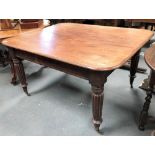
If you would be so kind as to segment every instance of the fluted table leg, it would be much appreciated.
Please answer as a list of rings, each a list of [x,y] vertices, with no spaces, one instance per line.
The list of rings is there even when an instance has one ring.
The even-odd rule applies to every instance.
[[[92,105],[93,119],[93,123],[96,130],[97,131],[99,131],[100,126],[102,122],[102,112],[103,102],[104,94],[103,96],[104,85],[107,79],[107,75],[105,74],[94,74],[89,81],[91,85],[92,91]]]
[[[93,86],[92,84],[92,102],[93,118],[93,123],[96,130],[99,131],[99,128],[102,122],[102,115],[103,99],[103,89],[102,85],[101,87]]]
[[[29,96],[30,96],[30,95],[27,90],[27,85],[26,78],[23,65],[21,59],[20,59],[16,57],[15,58],[14,56],[13,61],[15,67],[16,73],[20,82],[25,93]]]

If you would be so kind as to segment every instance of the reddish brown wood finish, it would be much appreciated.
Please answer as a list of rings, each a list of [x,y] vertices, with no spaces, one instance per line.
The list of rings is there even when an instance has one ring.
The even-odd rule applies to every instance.
[[[18,29],[14,29],[10,30],[6,30],[0,31],[0,40],[11,37],[18,35],[21,31]]]
[[[146,51],[148,52],[145,52],[145,60],[149,67],[153,70],[155,70],[155,45],[151,45],[153,46]]]
[[[23,33],[27,30],[23,30],[23,31],[20,29],[9,29],[5,30],[1,30],[0,33],[0,44],[4,39],[19,35],[22,31]],[[15,69],[14,63],[12,61],[9,57],[9,55],[7,55],[7,58],[3,59],[5,58],[1,57],[5,63],[6,62],[10,64],[10,65],[12,77],[11,82],[14,86],[15,84],[16,86],[17,80]]]
[[[24,19],[26,20],[21,20],[20,25],[21,29],[27,29],[38,28],[42,26],[43,24],[43,20],[42,19],[38,20],[40,19],[36,20],[31,20],[27,19],[29,20]]]
[[[147,30],[143,30],[126,28],[109,27],[103,26],[99,26],[79,24],[72,24],[69,23],[65,24],[59,24],[46,28],[43,30],[34,31],[30,33],[25,33],[13,38],[14,39],[9,39],[3,42],[4,45],[12,47],[46,57],[54,59],[61,61],[78,66],[91,69],[92,70],[96,70],[100,71],[111,70],[120,67],[140,49],[153,35],[153,32]]]
[[[79,24],[57,24],[57,25],[41,30],[34,31],[30,33],[25,33],[13,38],[7,39],[2,43],[11,48],[10,53],[16,65],[17,74],[22,85],[26,86],[26,81],[23,66],[19,63],[20,59],[24,59],[46,66],[53,68],[78,77],[88,80],[91,85],[92,89],[93,109],[93,122],[96,130],[99,131],[99,128],[102,121],[102,117],[103,95],[104,85],[107,81],[107,77],[117,68],[123,65],[126,61],[132,57],[131,77],[135,77],[135,71],[138,65],[137,53],[140,48],[150,39],[153,34],[151,31],[125,28],[120,28],[96,26],[87,25]],[[20,78],[21,74],[23,78]]]
[[[151,102],[152,95],[155,84],[155,45],[154,45],[148,49],[145,53],[145,60],[148,65],[149,66],[151,70],[149,78],[149,86],[146,93],[147,93],[147,96],[146,96],[144,105],[140,115],[139,125],[139,129],[141,130],[145,130],[144,129],[147,122],[148,114],[149,107]]]
[[[25,93],[29,96],[30,96],[27,90],[27,87],[26,78],[23,65],[21,60],[16,58],[15,56],[13,59],[13,62],[15,66],[15,70],[18,76],[20,82]]]
[[[0,19],[0,30],[12,29],[13,27],[11,23],[11,20],[9,19]]]

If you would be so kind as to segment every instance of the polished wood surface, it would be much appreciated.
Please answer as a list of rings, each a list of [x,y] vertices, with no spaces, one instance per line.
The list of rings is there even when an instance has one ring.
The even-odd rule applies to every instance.
[[[149,67],[153,70],[155,70],[155,45],[152,45],[152,47],[148,49],[145,53],[145,60]]]
[[[11,37],[18,35],[21,31],[18,29],[13,29],[11,30],[6,30],[0,31],[0,41],[3,39]]]
[[[18,35],[17,37],[7,39],[7,40],[3,41],[3,44],[18,49],[29,52],[49,58],[58,60],[64,62],[82,67],[100,71],[108,70],[112,70],[121,66],[130,58],[153,36],[153,32],[146,30],[142,30],[138,29],[110,27],[104,26],[88,25],[80,24],[62,23],[64,24],[58,24],[44,29],[26,33]]]
[[[96,130],[99,131],[100,124],[102,123],[102,111],[104,96],[104,86],[107,81],[108,76],[117,68],[124,64],[128,59],[131,59],[130,78],[131,88],[135,76],[138,65],[139,55],[139,49],[150,39],[153,34],[151,31],[145,30],[141,30],[125,28],[104,27],[100,26],[96,26],[77,24],[60,24],[40,30],[29,32],[23,33],[15,37],[7,39],[2,42],[5,45],[9,47],[9,52],[15,66],[16,73],[24,91],[29,95],[27,88],[27,84],[23,65],[21,60],[26,60],[42,65],[50,67],[57,70],[62,71],[68,74],[88,80],[91,86],[92,90],[92,103],[93,123]]]

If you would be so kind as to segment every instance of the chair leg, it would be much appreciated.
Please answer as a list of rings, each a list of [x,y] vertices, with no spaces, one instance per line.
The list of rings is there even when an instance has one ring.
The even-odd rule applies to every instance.
[[[147,95],[145,99],[145,104],[144,102],[143,108],[140,115],[139,124],[139,128],[140,130],[144,130],[145,128],[145,124],[146,126],[148,116],[148,112],[152,97],[153,90],[155,82],[154,79],[155,81],[155,72],[151,71],[149,82],[149,87],[147,91],[146,90]]]
[[[140,130],[144,130],[145,128],[145,124],[147,123],[148,113],[149,107],[151,102],[152,94],[153,90],[152,89],[148,89],[150,90],[147,90],[147,95],[145,99],[145,104],[144,102],[143,108],[140,115],[139,124],[139,128]]]

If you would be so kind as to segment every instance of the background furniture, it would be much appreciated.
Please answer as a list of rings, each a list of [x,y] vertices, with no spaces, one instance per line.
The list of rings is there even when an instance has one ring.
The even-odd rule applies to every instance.
[[[139,27],[144,27],[146,29],[151,28],[151,30],[153,30],[155,25],[155,19],[128,19],[124,20],[126,21],[129,27],[134,27],[135,25],[133,24],[138,23],[139,23]]]
[[[3,67],[7,65],[8,64],[10,64],[11,69],[12,77],[11,83],[14,84],[16,84],[16,75],[13,62],[12,61],[10,58],[8,51],[9,50],[5,47],[1,47],[4,49],[0,51],[0,63],[1,63]],[[20,30],[18,29],[14,30],[14,29],[10,30],[3,30],[5,31],[1,30],[0,33],[0,45],[2,41],[7,38],[18,35],[20,32]]]
[[[155,84],[155,45],[152,46],[152,47],[148,49],[145,53],[145,60],[149,67],[150,67],[151,71],[149,78],[149,85],[147,91],[147,95],[145,99],[146,100],[143,107],[140,117],[139,125],[139,129],[144,130],[145,124],[147,123],[148,117],[148,112],[151,101],[153,91]]]
[[[139,28],[149,29],[153,31],[154,31],[155,25],[155,19],[126,19],[125,22],[126,22],[126,26],[130,27]],[[146,90],[148,89],[149,82],[149,78],[145,78],[147,79],[144,79],[142,83],[139,87],[140,88]],[[144,68],[139,68],[144,74],[147,70]],[[149,42],[147,46],[150,46],[151,42]],[[155,89],[153,89],[153,92],[155,92]]]
[[[155,136],[155,130],[153,130],[151,134],[151,136]]]
[[[92,91],[92,99],[93,121],[94,126],[97,131],[99,131],[100,124],[102,123],[102,111],[104,92],[104,85],[106,82],[108,77],[113,71],[126,63],[131,58],[130,79],[130,83],[131,87],[132,87],[138,65],[139,57],[139,51],[147,41],[151,38],[153,34],[151,31],[145,30],[132,29],[128,28],[127,29],[114,27],[106,27],[90,25],[82,24],[58,24],[53,26],[35,31],[26,33],[22,35],[4,40],[3,44],[11,48],[10,54],[14,63],[17,74],[24,91],[28,94],[27,89],[27,84],[24,70],[21,59],[28,60],[39,64],[53,68],[78,77],[88,80],[91,85]],[[115,55],[113,54],[115,51]]]
[[[119,26],[123,24],[123,20],[117,19],[50,19],[49,18],[50,22],[51,25],[59,23],[79,23],[83,24],[81,23],[86,24],[97,25],[112,26]]]
[[[13,28],[13,24],[12,26],[11,21],[10,19],[0,19],[0,30],[4,30],[11,29]]]
[[[7,38],[13,37],[25,32],[30,31],[36,30],[40,28],[41,29],[45,27],[49,26],[49,25],[48,21],[44,20],[44,22],[43,20],[41,25],[40,20],[39,21],[39,25],[38,25],[36,29],[36,27],[34,28],[30,28],[36,26],[36,22],[38,21],[32,19],[30,20],[25,19],[24,22],[26,22],[28,24],[30,21],[31,25],[27,26],[26,26],[23,28],[21,28],[20,23],[16,21],[13,25],[13,23],[11,23],[11,20],[5,19],[1,20],[0,21],[1,23],[0,24],[3,25],[3,29],[0,30],[0,45],[2,41]],[[3,67],[7,65],[8,64],[10,64],[11,68],[12,78],[11,82],[12,84],[16,84],[16,79],[17,81],[14,65],[11,59],[10,58],[9,53],[7,48],[2,48],[4,49],[0,51],[0,63]],[[35,25],[33,25],[33,22],[35,21]],[[17,23],[19,24],[16,24]],[[14,25],[16,26],[13,26]]]
[[[11,23],[11,20],[9,19],[0,19],[0,31],[5,30],[12,29],[13,27]],[[6,52],[3,48],[3,51],[1,47],[0,52],[0,65],[4,66],[3,67],[7,65],[7,60],[6,62],[7,58]],[[0,43],[2,41],[3,37],[0,36]]]
[[[21,30],[22,29],[27,29],[38,28],[42,26],[43,24],[43,19],[21,19],[19,23],[20,23]]]

